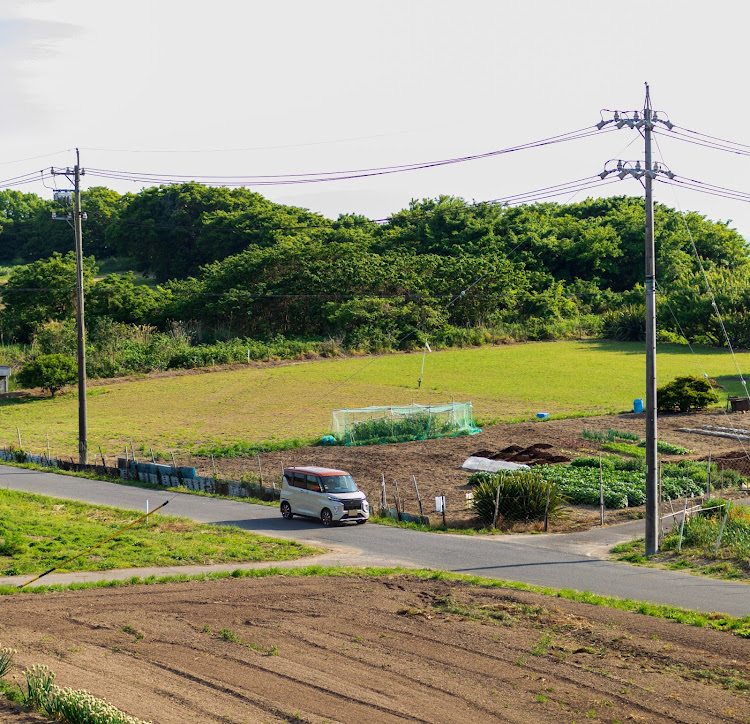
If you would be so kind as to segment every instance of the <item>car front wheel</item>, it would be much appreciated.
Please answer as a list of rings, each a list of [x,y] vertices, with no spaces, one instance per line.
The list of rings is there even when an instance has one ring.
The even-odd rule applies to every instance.
[[[329,527],[334,524],[332,514],[328,508],[324,508],[321,512],[321,522],[323,526]]]
[[[282,502],[280,507],[282,516],[283,518],[288,520],[293,518],[293,513],[290,504],[286,501]]]

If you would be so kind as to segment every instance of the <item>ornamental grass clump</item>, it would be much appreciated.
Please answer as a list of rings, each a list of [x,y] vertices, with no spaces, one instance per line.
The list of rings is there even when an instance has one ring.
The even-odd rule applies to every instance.
[[[15,649],[7,648],[0,649],[0,678],[4,677],[13,667],[13,658],[17,652]]]
[[[69,688],[61,688],[52,683],[56,675],[46,666],[35,665],[26,670],[27,690],[24,695],[23,704],[55,720],[69,724],[150,724],[124,713],[104,700],[96,698],[84,690],[76,690]]]
[[[559,517],[565,501],[557,483],[545,480],[537,470],[512,472],[502,471],[495,473],[477,473],[469,477],[470,483],[475,485],[472,508],[484,523],[491,525],[495,524],[495,505],[497,500],[498,515],[506,521],[513,522],[519,521],[528,522],[543,520],[546,512],[549,518]]]

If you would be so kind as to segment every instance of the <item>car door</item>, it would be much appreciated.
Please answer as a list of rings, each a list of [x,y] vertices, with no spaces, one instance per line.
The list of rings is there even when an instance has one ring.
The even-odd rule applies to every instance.
[[[309,497],[307,489],[307,476],[303,473],[295,472],[292,481],[293,499],[291,503],[293,512],[302,515],[312,515],[309,502]]]
[[[309,515],[316,517],[320,517],[321,512],[327,497],[322,491],[323,490],[320,479],[317,475],[307,474],[307,501],[310,511]]]

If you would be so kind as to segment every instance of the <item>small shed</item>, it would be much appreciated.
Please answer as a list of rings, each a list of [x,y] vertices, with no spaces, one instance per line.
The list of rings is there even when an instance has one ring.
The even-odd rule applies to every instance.
[[[8,386],[9,378],[11,374],[11,366],[4,366],[0,365],[0,393],[8,393]]]

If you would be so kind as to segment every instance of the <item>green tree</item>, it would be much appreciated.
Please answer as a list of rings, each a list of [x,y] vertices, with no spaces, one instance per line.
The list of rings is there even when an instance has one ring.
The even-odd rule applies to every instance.
[[[50,392],[52,398],[57,392],[64,387],[75,382],[77,378],[77,365],[74,359],[61,354],[51,354],[49,355],[41,355],[34,360],[27,363],[20,371],[17,377],[19,384],[26,388],[33,388],[38,387]]]
[[[696,376],[680,376],[657,390],[658,409],[667,411],[677,409],[681,412],[706,408],[711,404],[717,403],[720,399],[707,379]]]
[[[7,337],[23,342],[28,342],[35,331],[48,321],[61,321],[74,316],[76,300],[76,267],[74,251],[63,256],[57,252],[47,259],[41,259],[20,267],[15,267],[11,273],[6,284],[0,289],[0,295],[4,308],[2,312],[2,330]],[[89,290],[96,269],[93,257],[84,258],[84,292]]]

